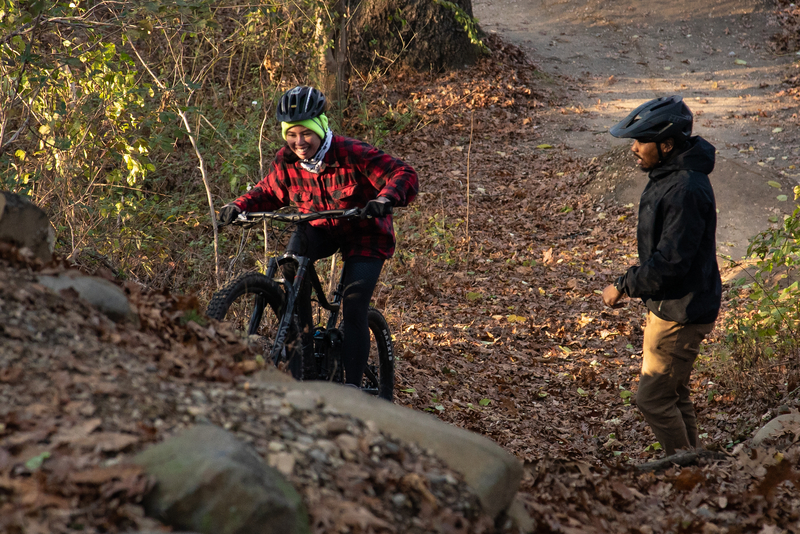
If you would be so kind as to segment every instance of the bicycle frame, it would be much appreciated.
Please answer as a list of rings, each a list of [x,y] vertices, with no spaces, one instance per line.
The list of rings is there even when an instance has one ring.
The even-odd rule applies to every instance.
[[[340,306],[344,285],[344,269],[341,274],[331,302],[327,300],[322,284],[310,258],[303,256],[284,254],[281,258],[274,257],[270,258],[266,275],[269,279],[275,279],[279,267],[291,261],[297,262],[297,271],[292,283],[283,278],[282,282],[286,290],[287,299],[270,356],[276,364],[280,360],[281,352],[290,328],[296,302],[306,278],[310,273],[310,281],[321,307],[329,312],[326,324],[326,330],[334,328],[338,320]],[[258,317],[263,309],[264,303],[257,303],[258,308],[251,318],[251,321]]]
[[[286,290],[287,299],[270,354],[270,358],[276,364],[280,361],[285,342],[292,322],[295,305],[310,267],[312,287],[317,295],[320,306],[330,312],[326,325],[326,332],[335,327],[338,318],[344,283],[344,271],[343,269],[333,297],[333,303],[328,301],[312,262],[308,257],[285,253],[279,258],[274,256],[269,260],[266,277],[270,279],[275,279],[279,267],[291,261],[297,263],[297,269],[292,284],[284,278],[282,282]],[[240,213],[238,220],[244,222],[252,222],[251,217],[258,219],[267,219],[298,224],[304,224],[316,219],[325,218],[345,218],[357,216],[360,212],[357,208],[348,210],[332,210],[308,214],[277,214],[268,212],[260,213]],[[262,299],[258,299],[248,326],[248,331],[254,331],[258,325],[253,323],[259,320],[266,304]]]
[[[230,321],[239,332],[246,327],[248,336],[254,336],[258,345],[267,352],[276,365],[282,365],[281,360],[288,363],[293,376],[302,379],[320,379],[343,383],[347,380],[342,349],[348,326],[341,324],[341,308],[345,297],[347,268],[341,269],[339,279],[332,294],[324,288],[311,257],[287,252],[269,254],[266,273],[244,272],[228,282],[213,295],[207,309],[209,317],[221,321]],[[393,397],[395,371],[390,327],[382,313],[368,306],[366,320],[370,334],[367,364],[359,388],[363,391],[391,401]],[[355,208],[346,210],[331,210],[314,213],[241,213],[234,222],[245,229],[269,220],[301,225],[319,218],[353,218],[362,216],[363,210]],[[334,255],[331,271],[335,271],[336,259]],[[246,236],[242,233],[242,246]]]

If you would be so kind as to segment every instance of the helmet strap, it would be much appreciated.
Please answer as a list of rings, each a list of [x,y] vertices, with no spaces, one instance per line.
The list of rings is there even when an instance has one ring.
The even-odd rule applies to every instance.
[[[672,147],[670,151],[665,158],[665,156],[661,148],[661,142],[655,142],[659,158],[657,165],[658,166],[664,163],[666,159],[670,159],[677,151],[677,146],[674,138],[672,141]]]

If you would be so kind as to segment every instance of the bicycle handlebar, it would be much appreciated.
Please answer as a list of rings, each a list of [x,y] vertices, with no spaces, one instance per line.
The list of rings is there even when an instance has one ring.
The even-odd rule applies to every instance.
[[[235,224],[243,224],[250,223],[262,220],[268,220],[291,223],[302,223],[325,218],[334,219],[355,218],[360,216],[362,210],[359,208],[352,208],[350,209],[344,209],[326,210],[318,212],[304,213],[255,212],[241,212],[232,223]]]

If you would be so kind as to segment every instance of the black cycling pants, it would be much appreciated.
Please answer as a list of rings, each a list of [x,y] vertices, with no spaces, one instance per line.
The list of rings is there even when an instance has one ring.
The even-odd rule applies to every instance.
[[[342,304],[343,362],[346,383],[360,386],[369,356],[370,335],[367,317],[370,301],[384,262],[384,259],[354,256],[344,261],[344,288]],[[343,244],[334,240],[324,229],[308,225],[300,225],[293,234],[287,247],[287,253],[309,257],[313,261],[333,255]],[[310,302],[311,285],[307,279],[298,298],[297,311],[301,329],[305,331],[304,342],[304,350],[311,350],[313,342],[308,334],[313,328],[313,320]],[[294,264],[288,264],[285,274],[291,280],[294,276]],[[293,366],[293,373],[297,377],[297,372]]]

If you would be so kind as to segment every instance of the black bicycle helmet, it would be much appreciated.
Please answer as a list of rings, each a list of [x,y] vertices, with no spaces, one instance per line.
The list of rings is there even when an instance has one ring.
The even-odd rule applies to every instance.
[[[289,90],[282,95],[278,104],[276,113],[278,121],[291,123],[311,119],[317,117],[324,112],[326,103],[326,98],[320,91],[312,87],[306,86],[298,86]]]
[[[609,130],[612,136],[620,138],[630,138],[643,142],[654,142],[658,143],[672,137],[678,146],[682,145],[691,135],[693,123],[693,115],[680,96],[675,95],[668,97],[662,97],[651,100],[639,106],[624,119]]]

